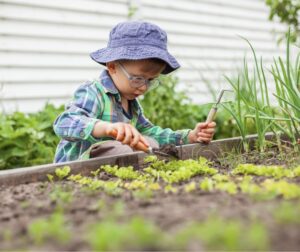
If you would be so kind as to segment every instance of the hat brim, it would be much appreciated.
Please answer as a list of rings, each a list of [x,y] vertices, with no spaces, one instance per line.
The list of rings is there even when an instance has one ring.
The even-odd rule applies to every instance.
[[[161,74],[167,74],[172,72],[181,66],[179,64],[177,61],[169,52],[164,49],[147,45],[141,46],[127,46],[112,48],[104,48],[91,53],[90,56],[93,60],[100,64],[104,65],[108,62],[124,59],[133,60],[137,60],[153,58],[157,58],[163,61],[167,64],[165,68]]]

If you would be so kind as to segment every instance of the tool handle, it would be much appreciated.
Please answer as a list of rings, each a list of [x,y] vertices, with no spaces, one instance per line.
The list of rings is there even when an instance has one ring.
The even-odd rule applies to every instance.
[[[134,148],[134,149],[139,150],[144,152],[149,153],[150,151],[149,147],[144,144],[143,142],[139,141],[137,145]],[[109,136],[115,138],[117,137],[118,133],[116,129],[114,129],[109,132],[108,133]]]
[[[207,122],[209,123],[213,121],[218,108],[216,107],[212,107],[211,110],[210,110],[208,115],[206,121]]]

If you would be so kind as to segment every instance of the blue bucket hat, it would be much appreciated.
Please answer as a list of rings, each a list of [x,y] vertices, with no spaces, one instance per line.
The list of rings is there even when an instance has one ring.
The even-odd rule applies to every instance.
[[[126,21],[128,22],[119,23],[111,30],[107,47],[91,53],[90,55],[93,60],[104,65],[108,62],[124,59],[131,60],[136,60],[154,58],[160,59],[166,63],[166,67],[161,74],[167,74],[179,68],[180,66],[176,59],[167,51],[167,34],[158,26],[147,22],[137,21]]]

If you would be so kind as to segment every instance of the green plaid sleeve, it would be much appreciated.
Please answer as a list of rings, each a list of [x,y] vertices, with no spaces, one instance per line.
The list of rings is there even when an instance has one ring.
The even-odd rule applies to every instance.
[[[192,129],[186,129],[174,131],[170,128],[166,128],[164,129],[158,126],[153,125],[144,115],[142,109],[140,109],[140,111],[136,125],[137,130],[144,135],[149,136],[155,139],[160,145],[167,144],[171,144],[180,145],[189,143],[188,139],[188,135],[191,130]]]

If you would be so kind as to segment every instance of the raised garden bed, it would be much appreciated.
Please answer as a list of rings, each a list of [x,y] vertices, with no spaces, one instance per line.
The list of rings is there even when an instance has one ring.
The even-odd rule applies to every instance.
[[[99,158],[82,162],[72,162],[61,165],[51,165],[18,169],[0,172],[1,196],[0,211],[0,250],[7,250],[174,250],[300,250],[300,244],[300,154],[287,145],[280,152],[272,143],[266,152],[251,151],[245,154],[240,151],[241,142],[239,138],[226,140],[214,141],[209,145],[188,145],[178,149],[182,160],[167,162],[150,157],[145,160],[146,155],[142,153],[104,158]],[[132,168],[116,168],[115,164],[122,166],[134,165]],[[253,144],[256,137],[250,137]],[[266,137],[272,141],[272,135]]]

